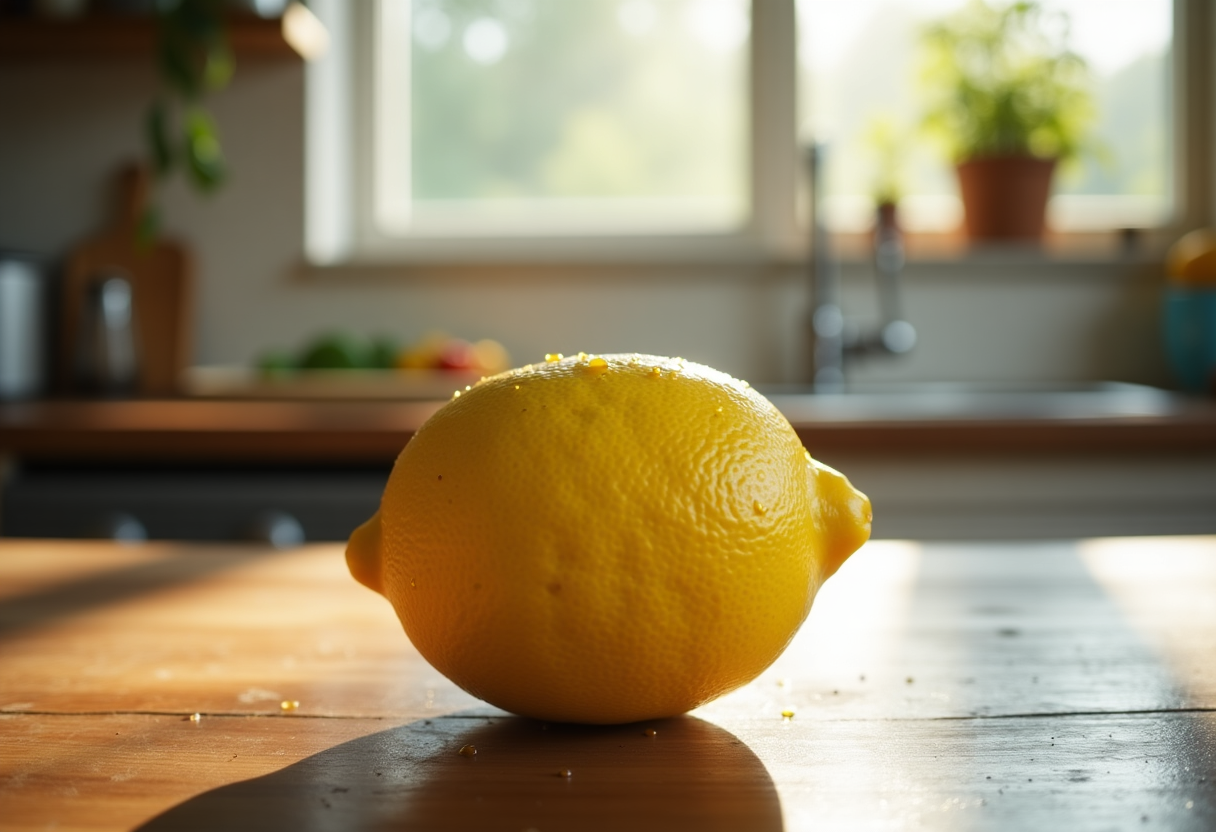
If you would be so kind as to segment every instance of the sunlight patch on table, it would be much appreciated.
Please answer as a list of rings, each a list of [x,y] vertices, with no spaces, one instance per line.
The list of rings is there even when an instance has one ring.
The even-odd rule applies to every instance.
[[[777,661],[751,684],[694,712],[712,721],[730,716],[792,721],[809,719],[867,716],[880,712],[886,680],[881,678],[903,638],[909,605],[921,558],[921,545],[907,541],[884,540],[867,543],[822,587],[803,626]]]
[[[1129,625],[1160,655],[1192,707],[1216,707],[1216,642],[1212,641],[1216,627],[1216,537],[1100,538],[1079,543],[1079,556],[1096,581],[1116,603]]]

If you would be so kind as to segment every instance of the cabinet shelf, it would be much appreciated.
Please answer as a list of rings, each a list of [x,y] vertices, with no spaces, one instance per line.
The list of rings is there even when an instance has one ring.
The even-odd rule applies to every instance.
[[[156,38],[156,21],[148,16],[98,15],[63,21],[31,17],[0,17],[0,62],[65,62],[151,56]],[[233,52],[239,57],[300,60],[301,56],[284,36],[282,20],[277,18],[262,18],[250,15],[235,15],[228,20],[228,37]]]

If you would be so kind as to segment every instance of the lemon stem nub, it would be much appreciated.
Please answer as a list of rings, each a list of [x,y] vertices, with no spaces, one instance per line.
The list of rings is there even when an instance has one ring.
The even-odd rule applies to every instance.
[[[381,521],[379,511],[375,515],[356,529],[350,537],[345,554],[348,567],[353,577],[363,585],[383,595],[381,580]]]
[[[823,530],[822,544],[822,579],[825,580],[835,573],[846,560],[869,539],[871,530],[872,508],[868,498],[852,486],[846,477],[834,469],[815,460],[811,460],[812,487],[816,495],[814,503],[819,528]]]

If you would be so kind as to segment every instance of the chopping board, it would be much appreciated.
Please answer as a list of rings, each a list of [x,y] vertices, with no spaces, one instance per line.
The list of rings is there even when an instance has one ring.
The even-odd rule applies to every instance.
[[[107,232],[78,246],[69,257],[64,274],[62,297],[59,377],[62,387],[72,391],[74,366],[81,329],[81,317],[89,286],[104,273],[118,271],[131,282],[138,367],[136,394],[149,397],[175,395],[180,391],[185,370],[192,362],[192,297],[194,278],[194,259],[188,248],[180,242],[159,238],[144,244],[138,238],[138,225],[148,203],[150,177],[144,168],[130,164],[119,172],[116,213]]]

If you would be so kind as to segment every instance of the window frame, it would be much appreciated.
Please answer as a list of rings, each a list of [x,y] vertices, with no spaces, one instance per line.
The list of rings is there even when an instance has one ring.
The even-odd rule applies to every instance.
[[[375,22],[380,3],[347,3],[342,0],[312,0],[312,6],[331,31],[331,53],[308,67],[306,127],[306,257],[315,266],[361,265],[575,263],[759,264],[800,262],[808,255],[810,234],[804,222],[806,175],[797,134],[797,18],[794,0],[752,0],[748,52],[750,217],[739,229],[729,232],[575,235],[386,236],[373,223],[375,67]],[[1125,255],[1131,242],[1139,249],[1158,253],[1182,233],[1212,220],[1215,166],[1210,155],[1216,106],[1213,57],[1205,46],[1216,39],[1216,17],[1203,0],[1173,0],[1172,66],[1173,217],[1163,226],[1120,233],[1118,229],[1099,231],[1048,231],[1039,251],[1044,259],[1098,259]],[[981,252],[957,231],[908,234],[907,247],[910,260],[964,260],[978,253],[988,259],[1006,249],[1024,259],[1028,247],[985,246]],[[869,257],[867,233],[834,233],[835,254],[849,261]]]

